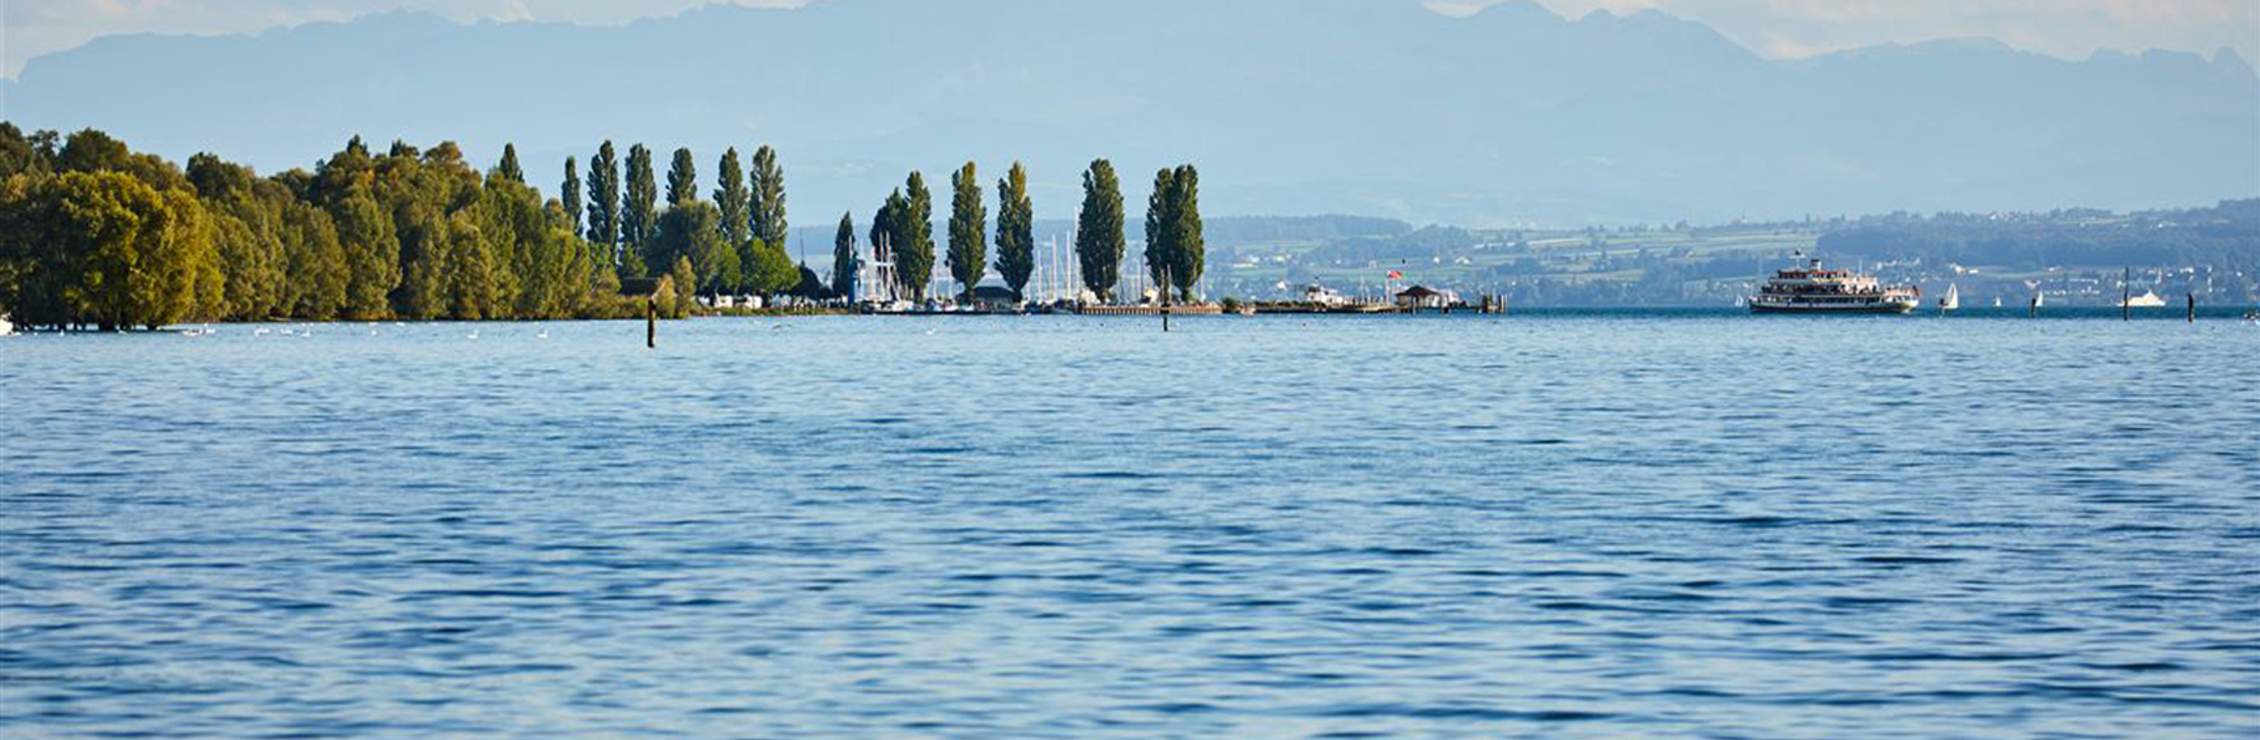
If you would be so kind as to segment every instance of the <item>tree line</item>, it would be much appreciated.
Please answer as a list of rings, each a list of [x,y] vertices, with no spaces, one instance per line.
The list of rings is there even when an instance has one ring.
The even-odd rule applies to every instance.
[[[1025,167],[1017,162],[996,185],[998,196],[995,263],[987,265],[987,212],[976,163],[968,162],[951,175],[952,198],[943,263],[962,291],[956,298],[969,303],[988,266],[993,266],[1016,300],[1025,300],[1027,285],[1035,272],[1034,210]],[[1146,263],[1164,300],[1190,300],[1205,270],[1205,242],[1198,202],[1198,170],[1190,164],[1158,171],[1146,220]],[[1085,288],[1102,301],[1114,301],[1127,248],[1125,209],[1120,180],[1110,160],[1098,159],[1082,172],[1083,198],[1078,214],[1074,251]],[[925,301],[936,263],[932,194],[921,172],[911,171],[904,185],[889,194],[873,218],[868,242],[886,251],[893,264],[897,291],[915,301]],[[852,215],[843,216],[835,241],[835,288],[844,292],[860,268]]]
[[[31,327],[152,328],[189,321],[519,319],[602,318],[641,315],[641,294],[657,289],[669,314],[689,312],[696,294],[831,295],[850,292],[862,262],[852,213],[839,221],[830,283],[786,256],[788,225],[783,170],[773,149],[759,146],[748,165],[732,147],[719,159],[711,200],[700,193],[697,158],[688,148],[674,151],[662,193],[651,149],[633,144],[623,160],[612,142],[603,142],[586,164],[568,157],[557,199],[528,184],[513,145],[482,174],[451,141],[424,150],[399,141],[379,155],[357,137],[313,167],[265,176],[207,153],[191,157],[184,168],[91,129],[63,136],[51,131],[28,133],[0,121],[0,309]],[[1161,171],[1148,220],[1147,262],[1184,296],[1199,279],[1203,252],[1195,171],[1187,166]],[[931,192],[915,171],[874,216],[869,239],[890,249],[902,293],[923,300],[936,263]],[[1076,247],[1087,289],[1110,300],[1125,250],[1121,188],[1110,163],[1099,159],[1084,174],[1085,197]],[[955,171],[944,263],[970,299],[988,266],[987,210],[974,163]],[[1033,210],[1024,167],[1015,163],[998,187],[994,266],[1015,296],[1023,295],[1034,268]],[[639,296],[622,296],[623,280],[636,287]]]

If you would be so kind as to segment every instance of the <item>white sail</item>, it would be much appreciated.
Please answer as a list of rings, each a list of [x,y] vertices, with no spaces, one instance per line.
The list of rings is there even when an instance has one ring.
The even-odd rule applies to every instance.
[[[1940,306],[1943,311],[1953,311],[1958,310],[1960,306],[1958,285],[1950,284],[1949,288],[1944,297],[1940,298]]]

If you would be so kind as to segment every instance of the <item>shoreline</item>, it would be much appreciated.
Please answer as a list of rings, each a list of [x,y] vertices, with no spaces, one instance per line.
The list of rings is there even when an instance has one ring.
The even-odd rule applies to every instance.
[[[1898,315],[1758,315],[1737,307],[1697,306],[1607,306],[1524,308],[1510,314],[1483,314],[1471,309],[1446,313],[1430,310],[1411,313],[1397,309],[1380,312],[1297,310],[1260,310],[1253,316],[1224,312],[1213,306],[1204,311],[1171,311],[1172,318],[1231,320],[1277,318],[1353,320],[1360,319],[1387,320],[1424,319],[1512,321],[1518,319],[1553,320],[1588,318],[1682,320],[1741,318],[1760,326],[1797,322],[1896,321],[2096,321],[2123,322],[2117,307],[2070,307],[2046,309],[2035,319],[2021,309],[1969,309],[1942,316],[1935,311]],[[93,329],[28,329],[18,326],[11,336],[58,335],[139,335],[172,334],[217,328],[302,327],[330,328],[578,324],[638,324],[641,317],[460,321],[324,321],[200,322],[169,325],[155,330],[102,331]],[[663,324],[702,321],[867,318],[888,319],[1052,318],[1069,319],[1160,318],[1154,306],[1102,312],[920,312],[874,313],[843,309],[736,312],[661,320]],[[2218,306],[2198,309],[2199,322],[2250,321],[2248,307]],[[2134,322],[2187,322],[2186,312],[2178,309],[2139,309],[2133,315]]]

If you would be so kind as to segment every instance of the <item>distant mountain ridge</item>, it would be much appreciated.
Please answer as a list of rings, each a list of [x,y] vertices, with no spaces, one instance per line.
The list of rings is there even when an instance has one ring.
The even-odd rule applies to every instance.
[[[1881,46],[1792,61],[1766,61],[1702,24],[1653,11],[1567,20],[1528,2],[1508,2],[1460,19],[1431,12],[1414,0],[1149,0],[1133,3],[1069,3],[1052,0],[825,0],[793,11],[720,5],[617,27],[515,22],[461,25],[429,15],[393,13],[231,37],[119,36],[32,60],[18,81],[0,83],[5,116],[27,129],[97,127],[176,159],[205,149],[270,170],[310,165],[357,132],[377,142],[456,140],[483,162],[512,140],[551,194],[564,156],[587,157],[602,139],[694,148],[708,177],[724,146],[776,145],[783,154],[796,223],[825,225],[850,208],[860,223],[910,168],[935,178],[970,158],[992,179],[1016,158],[1031,165],[1039,217],[1068,216],[1082,164],[1103,155],[1120,165],[1135,214],[1153,169],[1189,160],[1203,167],[1204,207],[1213,214],[1342,213],[1475,225],[1706,221],[1888,211],[2168,207],[2260,194],[2260,75],[2234,52],[2105,54],[2073,63],[1982,40]]]

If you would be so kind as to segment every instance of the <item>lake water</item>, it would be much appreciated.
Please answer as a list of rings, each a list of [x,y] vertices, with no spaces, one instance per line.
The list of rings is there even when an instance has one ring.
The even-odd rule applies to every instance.
[[[25,336],[0,340],[0,735],[47,734],[1038,734],[2115,735],[2250,736],[2260,732],[2260,328],[2243,322],[1895,318],[1767,319],[1722,312],[1582,313],[1484,317],[1184,319],[1166,336],[1153,319],[1050,318],[711,320],[661,325],[659,350],[644,350],[641,323],[462,326],[222,327],[219,336]]]

